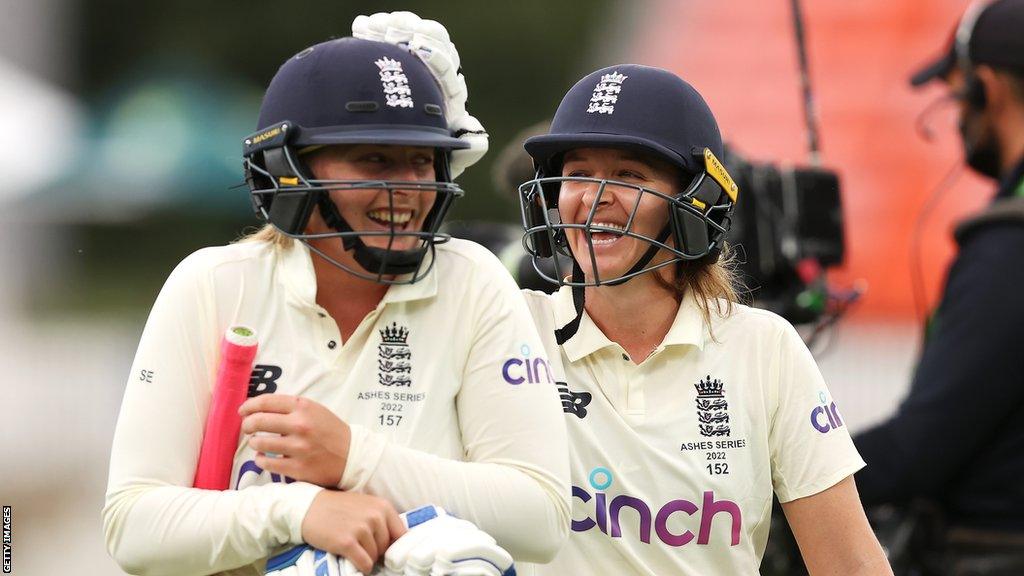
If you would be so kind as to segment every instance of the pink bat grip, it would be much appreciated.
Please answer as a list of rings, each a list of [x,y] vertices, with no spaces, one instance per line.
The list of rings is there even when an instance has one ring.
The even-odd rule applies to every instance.
[[[227,490],[230,485],[230,478],[234,455],[237,448],[241,419],[237,411],[246,398],[257,347],[255,331],[243,326],[233,326],[227,330],[222,341],[221,358],[217,371],[215,385],[206,424],[194,483],[194,487],[213,490]]]

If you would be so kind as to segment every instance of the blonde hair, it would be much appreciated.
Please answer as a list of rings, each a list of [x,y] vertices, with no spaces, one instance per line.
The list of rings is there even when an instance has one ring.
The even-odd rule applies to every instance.
[[[284,234],[271,224],[267,223],[260,228],[246,233],[242,236],[234,241],[234,243],[253,242],[265,242],[280,248],[286,248],[292,245],[294,239]]]
[[[723,317],[732,314],[733,304],[741,303],[741,293],[745,291],[739,276],[738,262],[730,246],[726,242],[718,258],[708,257],[692,261],[679,262],[675,264],[673,281],[668,281],[660,275],[654,274],[658,284],[672,292],[677,300],[681,301],[688,292],[692,292],[695,301],[702,314],[705,323],[710,329],[712,311]]]

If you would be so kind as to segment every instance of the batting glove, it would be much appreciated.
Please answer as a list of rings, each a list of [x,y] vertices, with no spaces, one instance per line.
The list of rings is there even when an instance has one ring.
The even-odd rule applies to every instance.
[[[511,555],[497,544],[493,538],[470,522],[448,515],[442,508],[430,505],[403,514],[409,528],[408,532],[392,544],[385,553],[383,574],[391,576],[516,576]]]
[[[509,553],[495,543],[495,539],[470,522],[450,516],[441,507],[429,505],[399,515],[410,531],[391,544],[385,554],[383,565],[377,564],[370,576],[516,576],[513,560]],[[265,576],[358,576],[362,573],[348,560],[303,544],[268,559]]]
[[[267,563],[265,572],[266,576],[354,576],[362,574],[349,562],[332,554],[302,544],[270,558]]]
[[[352,23],[353,37],[390,43],[404,47],[417,54],[428,66],[441,88],[444,96],[449,129],[455,137],[469,144],[469,148],[452,151],[451,166],[452,179],[456,177],[483,157],[488,149],[488,135],[481,123],[466,111],[468,92],[464,76],[460,71],[460,57],[444,26],[433,20],[423,20],[413,12],[399,12],[357,16]]]

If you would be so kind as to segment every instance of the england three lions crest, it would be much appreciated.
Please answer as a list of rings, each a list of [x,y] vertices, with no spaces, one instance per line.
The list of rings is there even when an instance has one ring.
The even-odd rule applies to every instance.
[[[374,62],[379,70],[379,75],[385,97],[386,106],[393,107],[412,108],[414,104],[407,77],[404,73],[401,62],[385,56]]]
[[[411,387],[412,383],[411,376],[412,369],[411,358],[411,350],[407,344],[409,329],[403,326],[399,327],[395,321],[391,325],[379,330],[381,341],[378,347],[378,373],[379,383],[384,386],[398,386]]]
[[[609,114],[613,114],[615,109],[616,104],[622,89],[622,84],[629,77],[614,71],[613,73],[602,75],[600,80],[596,85],[587,109],[587,113]]]
[[[720,380],[714,379],[709,375],[704,379],[700,380],[695,386],[697,392],[696,403],[698,426],[701,435],[706,437],[729,436],[730,432],[728,404],[724,396],[724,383]]]

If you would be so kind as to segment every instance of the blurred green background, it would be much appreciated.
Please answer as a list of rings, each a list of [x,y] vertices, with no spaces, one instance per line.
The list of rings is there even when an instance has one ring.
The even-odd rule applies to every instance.
[[[180,260],[199,247],[229,243],[257,223],[242,183],[241,140],[253,131],[264,89],[282,62],[308,45],[347,34],[356,14],[405,9],[444,22],[459,49],[469,89],[469,109],[489,130],[492,153],[459,179],[467,193],[452,217],[517,222],[519,210],[508,190],[494,190],[490,166],[519,130],[549,115],[570,85],[591,67],[622,58],[617,49],[630,41],[629,15],[647,2],[549,2],[537,0],[504,3],[461,0],[402,2],[213,2],[194,0],[160,3],[107,0],[0,0],[0,172],[5,178],[0,190],[0,342],[6,374],[0,389],[0,503],[13,506],[13,574],[122,574],[105,549],[100,518],[112,437],[125,380],[148,310],[167,275]]]
[[[518,221],[518,208],[510,192],[493,189],[492,162],[520,129],[547,117],[570,85],[628,38],[628,29],[615,25],[616,38],[607,37],[607,19],[621,9],[610,0],[559,2],[394,1],[213,3],[190,0],[155,5],[114,0],[91,0],[77,3],[77,39],[71,47],[78,65],[54,83],[70,92],[80,112],[76,143],[61,166],[17,201],[15,207],[41,226],[59,225],[62,239],[51,250],[74,250],[52,258],[63,266],[57,282],[39,282],[26,292],[28,309],[41,320],[70,315],[141,317],[173,264],[198,247],[228,242],[256,223],[241,177],[241,139],[253,131],[263,90],[281,63],[306,46],[348,33],[354,15],[406,9],[445,24],[459,49],[469,90],[468,108],[490,131],[492,153],[459,179],[468,194],[457,204],[451,219]]]
[[[347,33],[356,14],[408,9],[445,24],[460,51],[469,89],[469,109],[489,129],[491,153],[459,179],[467,194],[449,219],[518,222],[519,211],[507,186],[493,183],[492,168],[506,146],[519,147],[519,131],[548,117],[572,82],[599,66],[628,61],[667,67],[694,83],[713,106],[725,138],[754,159],[799,162],[805,155],[796,60],[787,2],[668,0],[532,0],[489,2],[467,0],[235,2],[129,2],[122,0],[0,0],[0,274],[0,342],[5,370],[0,389],[0,504],[14,506],[14,574],[122,574],[105,551],[100,520],[111,439],[129,366],[148,311],[164,279],[178,261],[199,247],[228,243],[257,222],[242,186],[241,140],[253,131],[263,90],[283,60],[309,45]],[[954,122],[936,144],[915,137],[913,121],[934,94],[911,94],[905,75],[939,48],[967,0],[869,0],[854,3],[805,1],[811,69],[821,113],[824,160],[843,173],[849,261],[839,277],[843,286],[866,277],[872,287],[860,308],[876,310],[866,323],[844,320],[843,337],[830,356],[817,359],[852,431],[884,417],[905,390],[917,342],[906,269],[909,232],[935,178],[960,157]],[[922,246],[948,242],[945,219],[928,227]],[[983,195],[949,194],[959,211]],[[928,277],[939,278],[944,261],[928,256]]]

